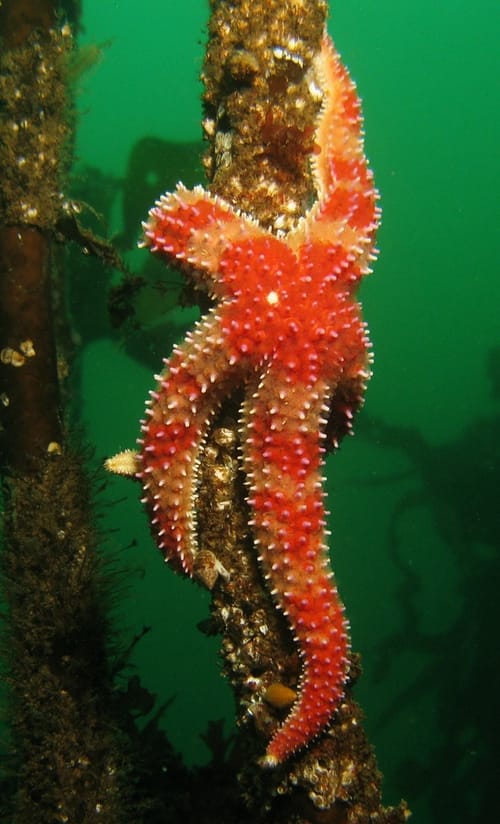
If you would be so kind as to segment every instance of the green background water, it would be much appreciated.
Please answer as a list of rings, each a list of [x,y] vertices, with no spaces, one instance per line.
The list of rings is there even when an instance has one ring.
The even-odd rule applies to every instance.
[[[494,808],[498,721],[498,590],[500,519],[498,510],[500,385],[498,206],[499,176],[499,64],[500,3],[493,0],[402,3],[397,0],[332,1],[330,30],[364,100],[367,148],[382,196],[383,224],[379,237],[380,260],[361,294],[375,349],[375,368],[356,434],[328,463],[333,563],[351,623],[354,648],[362,653],[365,673],[356,690],[385,778],[386,802],[406,797],[419,823],[484,821]],[[152,161],[144,180],[158,194],[180,179],[203,180],[196,171],[201,113],[199,76],[209,9],[205,0],[186,0],[182,3],[85,0],[81,44],[102,44],[102,60],[80,80],[77,152],[82,187],[100,178],[112,233],[123,232],[123,182],[131,149],[140,138],[153,137],[188,145],[178,169],[174,158],[164,177]],[[114,478],[107,493],[116,504],[106,511],[105,524],[116,530],[109,540],[131,572],[119,619],[128,634],[147,624],[153,629],[136,648],[134,662],[145,684],[162,700],[176,696],[164,720],[171,740],[190,762],[202,762],[209,754],[200,737],[209,719],[232,718],[231,693],[219,674],[216,640],[207,640],[195,627],[208,612],[208,595],[166,569],[153,546],[135,486]],[[88,280],[81,289],[74,310],[75,338],[78,344],[79,415],[100,458],[134,444],[145,398],[182,322],[190,323],[194,313],[172,313],[150,322],[150,333],[111,333],[97,295],[106,284]],[[135,271],[142,270],[146,253],[133,252],[128,259]]]

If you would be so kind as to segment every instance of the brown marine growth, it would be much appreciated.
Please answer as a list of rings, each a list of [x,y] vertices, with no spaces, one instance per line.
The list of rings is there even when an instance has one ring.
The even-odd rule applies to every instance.
[[[0,193],[0,465],[2,473],[3,541],[1,572],[5,612],[2,635],[3,660],[9,692],[11,747],[9,784],[13,789],[12,797],[1,802],[11,824],[54,824],[58,822],[91,822],[98,816],[110,824],[123,824],[126,819],[125,763],[111,709],[111,672],[109,664],[108,580],[98,556],[90,480],[83,451],[69,447],[64,426],[57,364],[56,327],[64,321],[54,311],[54,239],[56,223],[68,208],[63,193],[70,152],[72,112],[68,73],[73,47],[72,28],[60,21],[61,4],[44,0],[5,0],[0,6],[0,163],[2,170]]]

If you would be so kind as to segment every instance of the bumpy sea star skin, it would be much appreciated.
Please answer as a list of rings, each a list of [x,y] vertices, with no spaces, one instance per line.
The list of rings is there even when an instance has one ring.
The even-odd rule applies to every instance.
[[[195,507],[199,458],[210,422],[223,401],[239,384],[247,390],[241,414],[241,441],[256,548],[275,601],[287,618],[301,653],[303,669],[295,705],[270,742],[263,762],[271,767],[286,759],[324,729],[342,698],[348,663],[348,636],[341,603],[329,568],[321,469],[327,443],[348,431],[353,413],[360,404],[369,369],[369,341],[353,293],[374,256],[374,236],[378,221],[377,196],[363,152],[360,110],[356,90],[326,33],[315,66],[324,95],[316,132],[317,151],[312,164],[318,200],[303,220],[289,234],[277,237],[199,186],[190,192],[182,187],[158,201],[145,226],[145,245],[170,262],[177,261],[214,300],[214,305],[173,352],[147,406],[147,419],[143,422],[139,471],[158,546],[168,561],[179,571],[192,576],[198,550]]]

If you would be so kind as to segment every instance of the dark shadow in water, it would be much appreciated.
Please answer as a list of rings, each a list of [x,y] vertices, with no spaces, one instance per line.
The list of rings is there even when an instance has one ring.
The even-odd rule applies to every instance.
[[[129,156],[126,175],[123,184],[123,199],[122,203],[123,231],[116,240],[122,249],[130,249],[135,245],[141,235],[141,224],[146,218],[148,211],[163,192],[173,190],[180,180],[188,189],[204,180],[204,175],[201,162],[203,144],[199,142],[187,143],[175,143],[152,137],[145,137],[134,143]]]
[[[68,270],[72,272],[67,298],[73,338],[71,344],[77,349],[99,339],[111,338],[134,359],[147,365],[152,372],[157,371],[163,355],[169,352],[180,333],[179,319],[173,316],[172,310],[182,302],[183,278],[177,273],[144,251],[139,271],[129,271],[125,262],[120,275],[112,266],[104,267],[103,260],[91,254],[83,254],[79,246],[73,245],[69,252],[70,258]],[[122,254],[135,248],[141,233],[141,222],[147,218],[148,211],[163,192],[174,189],[180,179],[189,187],[203,179],[201,164],[202,143],[177,144],[151,137],[141,139],[131,149],[125,179],[116,178],[92,167],[80,167],[73,175],[71,197],[80,204],[79,223],[97,236],[109,237],[109,227],[114,216],[118,218],[123,230],[109,240]],[[74,373],[74,385],[78,392],[79,375]]]
[[[432,692],[435,698],[439,723],[435,736],[435,749],[420,762],[409,759],[401,763],[400,784],[413,788],[415,795],[427,794],[435,822],[490,821],[497,802],[500,671],[498,656],[500,553],[500,417],[499,413],[472,421],[456,439],[437,446],[428,444],[416,428],[391,426],[379,419],[364,419],[360,434],[381,446],[399,450],[407,456],[412,466],[406,476],[416,479],[418,486],[402,498],[392,514],[388,544],[390,556],[400,575],[398,596],[401,618],[397,630],[381,647],[377,679],[387,675],[387,663],[409,652],[416,653],[424,664],[420,673],[379,720],[381,727],[397,715],[411,714],[412,705],[426,692]],[[431,515],[437,535],[452,551],[457,573],[458,615],[447,631],[430,634],[422,629],[421,593],[423,588],[417,566],[408,561],[400,534],[404,519],[421,506]],[[487,368],[493,400],[500,401],[500,350],[499,346],[487,354]],[[404,475],[383,479],[376,483],[399,482]]]

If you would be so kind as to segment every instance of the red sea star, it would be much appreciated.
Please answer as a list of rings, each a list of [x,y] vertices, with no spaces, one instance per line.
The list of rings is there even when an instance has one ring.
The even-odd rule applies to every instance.
[[[327,436],[344,434],[361,399],[369,368],[369,344],[359,306],[352,295],[374,256],[374,235],[378,222],[377,195],[363,152],[360,106],[354,85],[325,33],[314,67],[323,89],[323,101],[315,134],[319,150],[311,165],[319,200],[295,228],[286,235],[272,234],[222,200],[197,187],[190,192],[182,186],[156,203],[145,226],[145,244],[169,262],[178,261],[199,286],[207,290],[216,303],[167,361],[147,409],[138,471],[159,548],[175,568],[191,576],[197,549],[195,506],[198,457],[211,420],[222,402],[235,386],[244,385],[247,395],[241,411],[241,440],[253,529],[262,568],[276,603],[288,620],[301,653],[303,670],[295,705],[268,745],[264,763],[271,766],[284,760],[325,728],[342,698],[348,663],[348,636],[341,603],[329,569],[321,472]]]

